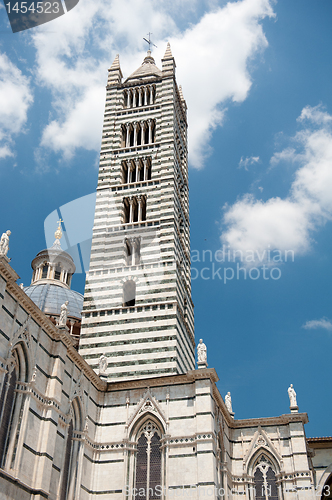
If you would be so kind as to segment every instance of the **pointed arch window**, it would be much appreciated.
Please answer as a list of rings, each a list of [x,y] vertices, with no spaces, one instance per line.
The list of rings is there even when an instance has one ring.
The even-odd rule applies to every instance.
[[[276,479],[276,474],[274,470],[271,462],[263,455],[262,455],[254,469],[255,500],[278,500],[278,489]]]
[[[82,444],[79,439],[74,439],[80,436],[82,426],[82,422],[80,406],[78,398],[75,398],[72,403],[71,411],[72,417],[68,427],[65,452],[63,460],[62,476],[60,494],[60,500],[73,500],[79,487],[80,481],[80,474],[81,448]]]
[[[26,398],[26,394],[17,392],[17,383],[26,383],[28,378],[28,369],[26,352],[23,345],[20,343],[16,345],[11,354],[10,362],[8,366],[8,371],[5,376],[1,393],[0,402],[0,467],[14,467],[14,465],[18,449],[22,423],[23,414]]]
[[[159,428],[150,420],[143,425],[138,434],[136,464],[135,487],[135,499],[155,500],[160,498],[162,489],[161,464],[161,434]]]
[[[14,405],[15,395],[15,391],[17,379],[17,375],[15,367],[10,374],[7,373],[5,377],[2,391],[1,398],[2,407],[0,409],[1,415],[0,438],[0,467],[4,467],[5,458],[8,447],[9,437],[9,430],[11,426],[11,423]]]

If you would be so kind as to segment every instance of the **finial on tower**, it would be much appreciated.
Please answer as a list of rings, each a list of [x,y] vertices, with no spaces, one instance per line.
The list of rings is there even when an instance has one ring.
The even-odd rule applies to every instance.
[[[55,233],[53,234],[55,234],[55,238],[58,240],[60,240],[62,236],[61,224],[63,221],[60,217],[60,219],[61,220],[57,221],[58,225],[58,227]]]
[[[57,221],[58,227],[54,234],[55,236],[55,240],[51,248],[57,250],[61,250],[61,245],[60,240],[63,234],[61,228],[61,224],[63,221],[60,217],[60,219],[61,220]]]

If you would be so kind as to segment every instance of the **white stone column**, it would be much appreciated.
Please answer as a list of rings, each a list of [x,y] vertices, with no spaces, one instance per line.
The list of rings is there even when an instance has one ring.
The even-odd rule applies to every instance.
[[[142,97],[143,89],[141,88],[138,89],[139,99],[138,106],[141,107],[142,105]]]
[[[140,195],[137,199],[138,203],[138,222],[141,222],[142,220],[142,205],[143,201],[141,196]]]
[[[132,145],[137,146],[138,129],[138,124],[139,126],[138,122],[135,122],[134,125],[134,144]]]
[[[133,98],[132,107],[136,107],[136,99],[137,101],[136,96],[136,89],[133,89]]]
[[[153,103],[153,89],[154,91],[152,84],[150,87],[150,105],[154,104]]]
[[[139,180],[139,170],[140,164],[139,160],[135,160],[136,170],[136,175],[135,182],[138,182]]]
[[[133,222],[133,218],[134,212],[133,210],[134,206],[133,208],[134,201],[133,197],[130,197],[129,202],[130,206],[129,221],[131,223]]]
[[[148,121],[149,131],[149,137],[148,144],[151,144],[152,142],[152,130],[153,122],[150,118]]]
[[[127,183],[129,184],[131,180],[131,166],[132,165],[128,164],[127,175]]]
[[[134,266],[135,264],[135,239],[133,238],[130,239],[131,251],[131,266]]]
[[[48,264],[47,278],[46,276],[47,279],[52,279],[54,274],[53,271],[53,266],[50,264]]]
[[[148,89],[146,86],[144,89],[144,105],[146,106],[148,103]]]
[[[127,108],[130,108],[130,92],[128,89],[127,94]]]
[[[144,161],[144,181],[148,180],[148,161],[146,158]]]
[[[144,121],[142,121],[141,123],[140,121],[141,129],[141,145],[145,144],[144,143]]]
[[[126,147],[130,147],[130,127],[129,123],[127,124],[126,125]]]

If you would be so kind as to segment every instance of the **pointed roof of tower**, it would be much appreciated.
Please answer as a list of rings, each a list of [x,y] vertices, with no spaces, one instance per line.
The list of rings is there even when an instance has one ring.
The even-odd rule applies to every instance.
[[[172,55],[170,43],[168,41],[166,50],[165,52],[163,60],[164,59],[170,58],[174,57]]]
[[[130,80],[140,79],[148,77],[155,76],[160,77],[162,74],[161,70],[155,65],[155,61],[151,54],[151,50],[147,50],[147,55],[144,59],[142,65],[127,78],[126,82]]]
[[[121,82],[123,77],[120,65],[119,56],[119,54],[117,54],[111,66],[108,71],[108,83],[109,85],[116,84]]]
[[[115,57],[115,58],[110,68],[110,70],[119,70],[119,69],[121,70],[120,66],[119,55],[118,53]]]

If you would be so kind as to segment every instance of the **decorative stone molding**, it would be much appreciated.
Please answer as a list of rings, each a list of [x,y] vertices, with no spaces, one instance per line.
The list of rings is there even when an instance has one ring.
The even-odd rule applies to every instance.
[[[243,469],[247,472],[249,472],[249,466],[254,456],[257,456],[258,449],[263,452],[267,452],[268,455],[272,455],[275,459],[277,461],[279,470],[282,470],[283,465],[283,461],[281,456],[269,437],[265,431],[259,426],[257,431],[256,431],[250,444],[247,452],[243,458]]]
[[[129,419],[126,424],[126,430],[132,429],[137,420],[141,418],[145,414],[149,413],[156,416],[159,421],[160,419],[165,431],[166,427],[166,422],[167,420],[158,402],[154,396],[150,393],[150,388],[148,388],[141,399],[138,403],[134,411]]]

